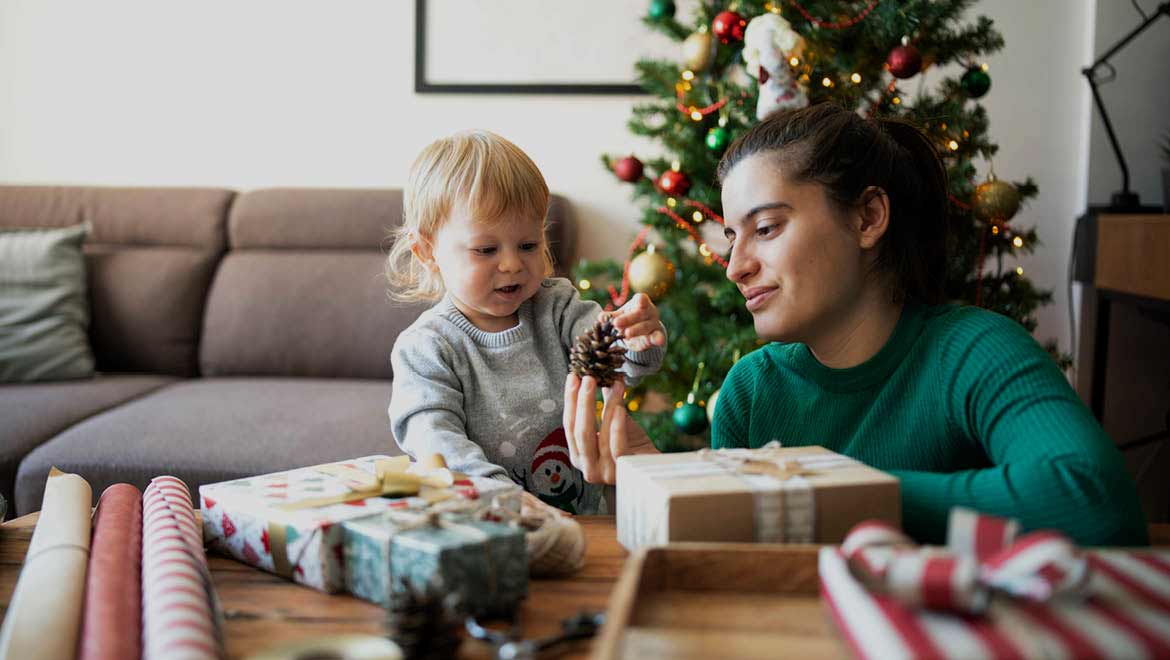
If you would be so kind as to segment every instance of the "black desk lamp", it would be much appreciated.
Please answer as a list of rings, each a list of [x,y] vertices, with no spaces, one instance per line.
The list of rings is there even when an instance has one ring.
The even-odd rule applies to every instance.
[[[1098,89],[1098,83],[1111,81],[1117,73],[1107,61],[1161,16],[1170,16],[1170,1],[1160,3],[1154,12],[1132,31],[1107,51],[1090,66],[1082,69],[1082,73],[1088,80],[1096,106],[1099,111],[1112,147],[1117,157],[1123,176],[1122,190],[1114,193],[1108,210],[1116,212],[1141,212],[1141,206],[1138,194],[1130,190],[1130,179],[1128,167]],[[1099,69],[1107,69],[1110,77],[1101,79]]]

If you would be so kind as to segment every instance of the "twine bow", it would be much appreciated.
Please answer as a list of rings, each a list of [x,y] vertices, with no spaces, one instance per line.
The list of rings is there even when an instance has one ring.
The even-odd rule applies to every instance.
[[[1080,595],[1088,584],[1089,564],[1072,540],[1054,531],[1036,531],[1017,538],[1019,522],[980,514],[972,510],[956,507],[950,511],[947,548],[918,548],[900,531],[882,522],[868,521],[856,525],[842,543],[841,550],[854,576],[870,590],[888,595],[908,605],[966,614],[980,614],[986,610],[993,596],[997,594],[1037,602]]]
[[[441,529],[452,532],[466,539],[480,543],[483,557],[482,563],[487,569],[487,593],[493,595],[499,593],[499,580],[496,560],[486,542],[492,535],[466,522],[476,519],[482,508],[467,500],[451,500],[422,511],[390,510],[383,513],[383,519],[396,527],[394,537],[412,530],[425,529]],[[394,576],[391,574],[389,583],[394,585]]]
[[[804,467],[799,460],[783,460],[779,452],[769,451],[781,448],[779,444],[774,442],[754,451],[749,455],[737,455],[734,450],[719,450],[703,449],[698,452],[701,459],[712,462],[733,473],[772,476],[780,482],[796,476],[810,476],[818,474],[818,472]]]

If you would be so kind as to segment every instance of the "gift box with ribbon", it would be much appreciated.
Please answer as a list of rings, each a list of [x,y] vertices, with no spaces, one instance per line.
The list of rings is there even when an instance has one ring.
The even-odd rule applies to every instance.
[[[479,519],[485,511],[469,507],[467,501],[451,501],[420,511],[394,510],[342,523],[344,541],[346,590],[353,595],[389,607],[391,592],[412,588],[419,592],[434,592],[454,595],[459,610],[476,615],[509,615],[527,594],[528,566],[525,548],[525,530],[517,525]]]
[[[1123,658],[1170,657],[1170,551],[1108,549],[1081,551],[1066,536],[1046,530],[1018,536],[1018,523],[957,508],[950,512],[947,547],[916,547],[899,531],[879,522],[861,522],[839,547],[822,548],[818,558],[822,593],[836,623],[859,658]]]
[[[345,586],[343,539],[340,523],[393,510],[425,510],[439,503],[454,500],[468,502],[471,508],[488,507],[497,495],[519,491],[519,487],[494,479],[467,477],[441,467],[412,465],[408,457],[367,456],[362,458],[201,486],[199,490],[202,513],[204,541],[210,548],[248,564],[326,592],[340,592]]]
[[[895,477],[818,446],[783,448],[771,445],[760,449],[729,449],[667,454],[622,456],[617,461],[617,539],[628,549],[681,541],[823,543],[839,542],[853,525],[865,519],[881,519],[897,527],[900,523],[900,484]]]

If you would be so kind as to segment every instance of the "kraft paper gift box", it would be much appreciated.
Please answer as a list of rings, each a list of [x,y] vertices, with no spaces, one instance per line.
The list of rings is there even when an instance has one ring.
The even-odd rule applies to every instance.
[[[392,512],[344,522],[342,526],[344,536],[346,589],[351,594],[386,607],[390,605],[390,591],[400,592],[408,586],[422,592],[428,588],[446,594],[457,593],[460,610],[477,615],[509,615],[527,594],[528,570],[524,528],[514,525],[478,519],[465,515]]]
[[[425,510],[437,502],[459,498],[487,508],[496,496],[519,491],[518,487],[493,479],[468,477],[440,469],[415,474],[407,456],[391,457],[377,455],[201,486],[199,490],[202,513],[204,542],[209,548],[253,566],[283,576],[304,585],[330,593],[345,589],[343,537],[340,523],[392,510]]]
[[[858,521],[876,519],[900,526],[900,492],[898,478],[818,446],[782,448],[703,450],[696,452],[624,456],[617,459],[617,540],[628,549],[683,541],[821,543],[839,542]]]

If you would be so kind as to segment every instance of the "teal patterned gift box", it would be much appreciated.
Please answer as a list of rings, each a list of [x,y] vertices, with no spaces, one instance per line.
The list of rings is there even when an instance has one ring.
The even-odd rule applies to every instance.
[[[508,524],[474,519],[466,515],[436,514],[415,514],[394,512],[342,522],[344,540],[346,589],[352,594],[387,608],[391,588],[402,590],[402,580],[419,590],[433,584],[444,593],[458,593],[460,606],[468,613],[479,615],[508,615],[527,594],[528,568],[524,529]]]

